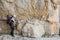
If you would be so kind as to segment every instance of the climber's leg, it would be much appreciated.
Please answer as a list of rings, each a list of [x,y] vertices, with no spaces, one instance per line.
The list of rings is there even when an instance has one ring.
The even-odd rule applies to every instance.
[[[10,32],[11,36],[14,36],[14,29],[15,28],[11,27],[11,34]]]

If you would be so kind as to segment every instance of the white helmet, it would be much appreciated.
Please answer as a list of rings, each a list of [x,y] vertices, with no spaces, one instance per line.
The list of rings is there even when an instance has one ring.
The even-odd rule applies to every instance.
[[[12,16],[16,18],[16,15],[14,15]]]

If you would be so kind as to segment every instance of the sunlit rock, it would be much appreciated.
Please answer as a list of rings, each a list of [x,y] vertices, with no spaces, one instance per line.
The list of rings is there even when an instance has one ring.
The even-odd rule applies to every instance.
[[[59,17],[60,11],[59,13],[60,4],[60,0],[0,0],[0,19],[5,19],[7,15],[12,15],[10,14],[14,15],[14,14],[18,17],[15,17],[19,20],[19,24],[16,31],[16,28],[14,33],[21,34],[22,31],[23,36],[36,37],[41,37],[41,35],[45,32],[50,34],[54,34],[58,33],[59,29]],[[7,25],[5,21],[0,21],[0,28],[2,29],[0,29],[2,33],[6,33],[4,32],[9,33],[10,33],[10,29],[11,30],[9,25],[8,24]],[[26,19],[28,22],[26,24]],[[28,20],[28,19],[29,19],[30,20]],[[35,20],[32,20],[33,19]],[[37,19],[37,20],[36,21],[36,19]],[[37,21],[38,20],[40,21]],[[24,24],[25,24],[25,25],[24,26]],[[22,29],[22,27],[23,27],[23,28]],[[31,33],[31,31],[32,31],[32,32]]]
[[[39,20],[33,20],[27,23],[26,24],[23,28],[22,31],[23,36],[34,37],[40,37],[45,33],[44,26]]]

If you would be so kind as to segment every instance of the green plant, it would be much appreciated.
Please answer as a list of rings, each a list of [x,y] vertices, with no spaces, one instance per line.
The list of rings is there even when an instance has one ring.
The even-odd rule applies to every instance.
[[[42,36],[43,37],[50,37],[52,35],[44,33]]]

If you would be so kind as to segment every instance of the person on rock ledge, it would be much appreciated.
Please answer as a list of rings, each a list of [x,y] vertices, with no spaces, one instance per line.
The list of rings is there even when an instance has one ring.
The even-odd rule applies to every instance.
[[[17,29],[18,24],[18,20],[16,20],[16,15],[7,15],[7,24],[9,24],[11,29],[11,31],[10,35],[14,37],[14,29],[16,28]]]

